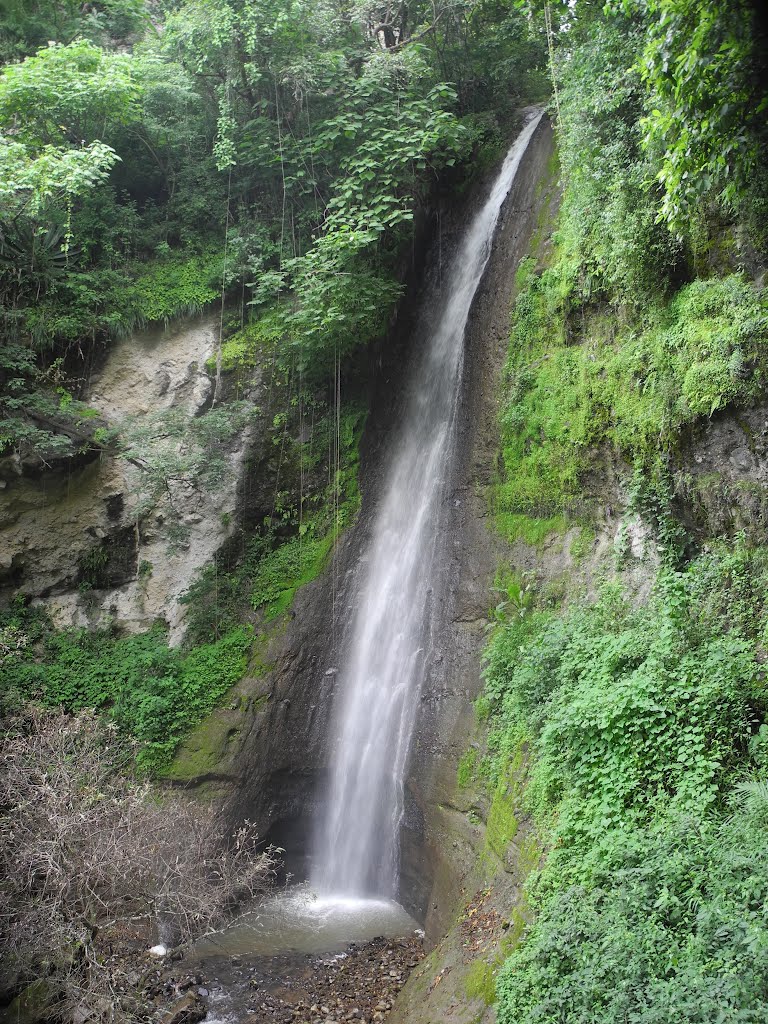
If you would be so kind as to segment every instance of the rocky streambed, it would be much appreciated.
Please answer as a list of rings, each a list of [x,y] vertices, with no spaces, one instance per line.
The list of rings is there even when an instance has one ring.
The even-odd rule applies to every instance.
[[[157,973],[147,988],[147,998],[159,1005],[172,1001],[164,1017],[165,1024],[190,1024],[203,1020],[211,1024],[240,1024],[247,1021],[280,1024],[378,1024],[388,1018],[397,996],[412,971],[423,960],[424,950],[421,935],[394,939],[379,937],[363,943],[352,943],[340,952],[317,954],[286,954],[249,958],[245,956],[206,957],[191,969],[189,962],[178,962]]]

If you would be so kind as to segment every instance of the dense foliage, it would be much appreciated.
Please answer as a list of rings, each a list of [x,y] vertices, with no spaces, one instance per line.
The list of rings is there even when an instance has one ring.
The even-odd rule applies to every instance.
[[[501,420],[505,475],[494,493],[497,524],[509,536],[534,535],[538,524],[551,528],[563,512],[577,518],[583,511],[582,480],[607,446],[619,456],[657,474],[684,427],[730,404],[746,405],[758,398],[765,387],[768,332],[768,304],[746,279],[739,276],[695,280],[679,289],[668,301],[649,301],[643,311],[629,315],[593,305],[578,306],[574,301],[567,257],[559,253],[553,265],[537,276],[530,262],[521,267]]]
[[[28,748],[63,750],[60,853],[82,855],[78,813],[127,835],[120,807],[151,815],[144,792],[122,783],[103,734],[57,715],[93,707],[134,740],[141,769],[163,769],[181,740],[257,661],[250,619],[261,628],[286,611],[297,588],[317,575],[357,505],[357,449],[365,411],[338,398],[342,369],[356,350],[384,334],[400,297],[416,217],[439,188],[459,189],[501,152],[522,101],[544,96],[543,57],[549,51],[563,196],[556,235],[520,268],[501,412],[502,466],[492,497],[496,523],[508,537],[536,544],[578,521],[591,537],[589,474],[607,460],[622,473],[629,507],[650,525],[660,565],[650,600],[637,604],[617,584],[559,614],[521,576],[505,578],[488,649],[482,710],[489,722],[489,754],[462,759],[459,782],[485,776],[494,795],[487,830],[489,849],[503,853],[518,825],[498,795],[529,760],[528,808],[550,853],[528,886],[533,923],[496,977],[483,961],[468,973],[466,997],[498,1002],[499,1024],[597,1024],[766,1019],[768,735],[764,664],[768,635],[768,558],[757,537],[730,537],[697,549],[674,514],[670,466],[685,431],[761,399],[765,391],[768,309],[760,283],[767,257],[766,35],[757,5],[744,0],[616,0],[572,3],[454,0],[393,5],[307,0],[6,0],[0,12],[0,450],[35,469],[94,445],[135,461],[145,474],[139,518],[179,479],[215,480],[217,446],[252,414],[238,403],[218,404],[222,373],[237,394],[256,365],[276,365],[283,408],[273,414],[272,506],[219,553],[189,592],[188,647],[171,650],[160,629],[138,636],[53,629],[42,614],[16,604],[0,620],[4,714],[30,699],[50,710],[24,711],[5,738],[16,787],[3,805],[30,815],[24,833],[2,819],[10,865],[37,843],[50,807]],[[188,429],[171,413],[110,430],[77,397],[96,349],[139,325],[197,311],[216,300],[222,309],[213,406]],[[85,915],[78,903],[77,929],[90,920],[89,884],[104,864],[85,843]],[[56,957],[42,944],[9,987],[18,986]],[[65,913],[53,934],[89,947]],[[100,547],[82,580],[98,582]],[[42,886],[32,903],[43,914],[51,890]],[[122,846],[114,858],[119,866],[142,852]],[[68,860],[53,861],[62,878],[75,871]]]
[[[607,590],[598,603],[577,608],[564,617],[542,611],[498,627],[488,649],[486,702],[492,717],[490,775],[504,771],[515,745],[527,740],[533,750],[529,795],[552,851],[531,896],[539,916],[528,939],[503,967],[498,983],[501,1021],[611,1021],[628,1016],[634,1020],[760,1020],[768,1011],[758,950],[766,944],[768,928],[762,908],[768,885],[768,862],[762,837],[766,811],[766,690],[757,655],[766,639],[766,551],[741,545],[712,549],[680,573],[662,572],[650,605],[634,610],[615,588]]]
[[[184,734],[212,711],[224,694],[244,675],[252,642],[252,631],[245,627],[234,628],[214,643],[198,645],[188,653],[169,648],[161,629],[134,636],[117,637],[106,630],[97,631],[77,630],[52,631],[46,616],[18,606],[4,613],[0,627],[3,677],[6,689],[2,699],[12,707],[21,699],[34,699],[48,706],[59,706],[74,712],[87,708],[103,709],[125,734],[141,742],[136,762],[143,771],[155,771],[166,765]]]
[[[746,0],[724,0],[713,5],[702,0],[611,0],[604,8],[590,4],[562,15],[567,30],[559,33],[556,58],[559,75],[558,107],[568,179],[578,183],[567,200],[577,204],[587,222],[612,224],[616,239],[592,233],[585,237],[584,256],[599,259],[601,245],[629,247],[624,259],[617,248],[618,272],[640,271],[643,239],[656,259],[646,259],[646,273],[660,273],[660,280],[674,281],[678,262],[671,257],[670,246],[696,243],[696,233],[718,227],[711,214],[752,220],[749,210],[764,209],[766,161],[766,25],[759,6]],[[752,222],[756,243],[765,247],[764,227]],[[601,206],[589,206],[585,189],[603,200]]]
[[[768,309],[764,292],[751,280],[768,258],[760,212],[765,201],[766,141],[759,112],[765,105],[760,23],[744,4],[708,5],[671,2],[611,4],[600,13],[586,4],[561,34],[557,53],[560,174],[565,186],[553,246],[540,267],[529,259],[520,269],[502,417],[504,474],[493,498],[498,524],[507,535],[538,539],[582,513],[581,485],[594,461],[607,446],[657,479],[683,428],[730,405],[749,405],[765,388]],[[673,118],[699,132],[697,89],[728,107],[719,130],[738,132],[740,141],[727,161],[728,186],[701,165],[694,149],[679,151],[679,129],[657,125],[664,102],[680,104]],[[671,33],[671,27],[689,23],[700,15],[698,33]],[[668,171],[668,162],[682,160],[679,182]],[[743,162],[737,153],[743,142],[751,154]],[[731,153],[723,135],[717,143],[723,154]],[[735,92],[734,74],[744,88]]]
[[[486,776],[492,797],[487,844],[497,849],[499,799],[527,773],[525,805],[548,852],[528,881],[529,923],[496,976],[499,1024],[598,1024],[764,1020],[768,1014],[766,978],[768,863],[765,846],[768,696],[765,685],[768,561],[763,520],[753,516],[747,532],[726,537],[687,533],[695,518],[681,480],[687,440],[723,411],[735,415],[765,399],[768,311],[761,275],[766,265],[765,33],[755,4],[685,0],[618,0],[605,5],[571,5],[553,42],[563,196],[555,235],[520,269],[501,411],[503,473],[492,491],[497,524],[507,536],[535,544],[580,522],[583,533],[570,546],[570,571],[557,584],[566,608],[518,574],[500,573],[501,600],[486,653],[486,687],[478,707],[489,723],[488,757],[466,756],[459,781]],[[596,528],[608,533],[615,510],[597,507],[606,465],[622,479],[616,499],[629,515],[641,518],[655,543],[632,571],[656,578],[648,600],[623,580],[625,525],[598,571],[605,579],[598,600],[585,600],[578,561],[591,552]],[[719,500],[738,504],[738,483]],[[501,854],[514,832],[501,834]]]
[[[414,210],[461,160],[467,174],[483,148],[491,154],[510,129],[520,96],[541,93],[543,38],[511,2],[418,3],[400,11],[283,0],[182,0],[160,4],[125,0],[83,5],[67,0],[39,0],[3,6],[0,84],[0,298],[3,309],[0,361],[0,450],[51,458],[88,443],[91,432],[74,405],[61,409],[55,386],[78,374],[90,348],[149,320],[167,320],[228,295],[240,302],[242,320],[269,312],[280,328],[282,356],[322,379],[335,360],[384,332],[400,294],[401,258],[412,236]]]

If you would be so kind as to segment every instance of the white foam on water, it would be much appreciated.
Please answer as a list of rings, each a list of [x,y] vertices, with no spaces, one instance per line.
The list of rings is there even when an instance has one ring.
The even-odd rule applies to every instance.
[[[321,953],[341,951],[352,942],[361,943],[380,936],[394,938],[414,934],[418,925],[402,907],[393,900],[315,894],[309,885],[295,887],[267,901],[257,909],[244,915],[222,932],[204,938],[196,944],[194,952],[197,957],[249,955],[278,955],[282,953]]]

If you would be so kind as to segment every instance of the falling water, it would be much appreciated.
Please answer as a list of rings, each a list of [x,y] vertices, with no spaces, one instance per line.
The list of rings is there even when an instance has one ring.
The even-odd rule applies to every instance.
[[[525,128],[512,146],[487,201],[472,221],[444,279],[446,301],[424,347],[424,353],[416,372],[372,533],[346,660],[340,673],[335,721],[336,731],[328,792],[316,839],[313,884],[320,893],[393,897],[397,895],[399,842],[405,770],[418,705],[429,627],[439,510],[451,462],[463,359],[463,336],[473,298],[488,260],[498,217],[528,143],[541,117],[537,116]]]

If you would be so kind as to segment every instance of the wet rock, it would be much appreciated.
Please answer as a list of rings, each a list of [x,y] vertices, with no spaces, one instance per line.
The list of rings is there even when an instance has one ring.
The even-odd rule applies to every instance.
[[[204,1019],[207,1013],[206,1003],[195,993],[187,993],[173,1004],[162,1019],[162,1024],[197,1024]]]
[[[413,966],[418,965],[423,956],[421,937],[410,936],[400,940],[375,939],[368,943],[350,945],[342,954],[290,954],[235,961],[229,958],[204,965],[206,975],[223,978],[227,999],[227,1013],[237,1020],[256,1019],[262,1024],[370,1024],[373,1020],[385,1021],[392,1012],[394,998]]]

